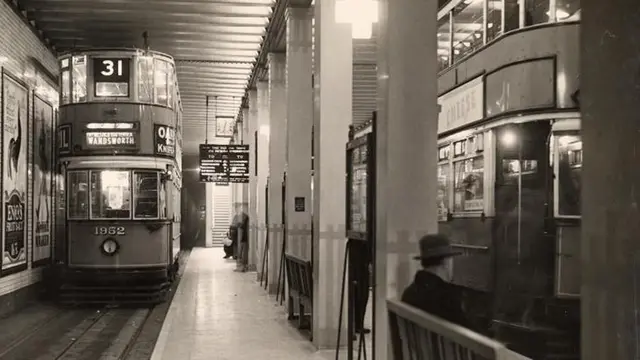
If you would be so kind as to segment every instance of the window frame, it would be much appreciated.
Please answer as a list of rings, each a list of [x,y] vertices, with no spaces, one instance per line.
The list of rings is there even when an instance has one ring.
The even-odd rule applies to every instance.
[[[484,140],[485,136],[483,131],[479,131],[452,142],[453,149],[451,152],[450,161],[451,181],[451,214],[461,216],[476,214],[486,213],[487,204],[486,197],[488,196],[486,183],[487,179],[486,172],[488,171],[486,161],[487,155],[484,150],[485,148]],[[483,163],[482,174],[482,189],[483,193],[482,204],[483,204],[481,209],[455,211],[455,204],[456,182],[455,164],[475,159],[482,156]],[[456,154],[455,145],[462,142],[462,154]],[[470,144],[472,140],[475,145],[475,149],[470,149]]]
[[[133,191],[129,191],[129,200],[130,206],[129,213],[129,217],[108,218],[96,217],[93,216],[93,197],[92,199],[93,192],[91,188],[91,181],[93,172],[114,171],[120,171],[129,173],[129,184],[130,190],[133,186],[132,181],[132,169],[123,169],[113,168],[115,169],[107,168],[101,168],[99,169],[89,169],[89,216],[88,220],[110,221],[131,220],[133,215],[133,211],[132,196]]]
[[[580,136],[582,142],[583,140],[580,129],[569,129],[552,130],[551,134],[553,138],[552,148],[553,154],[553,171],[554,175],[553,184],[553,206],[554,218],[559,219],[571,219],[578,220],[582,218],[582,215],[564,215],[560,213],[560,177],[559,158],[560,160],[559,151],[559,137],[565,134],[569,133]]]
[[[85,103],[89,102],[89,90],[88,85],[89,81],[89,66],[88,68],[89,56],[85,55],[73,55],[69,57],[70,61],[69,72],[70,70],[70,104],[78,104]],[[75,59],[80,57],[84,57],[85,84],[85,101],[75,101],[74,70],[75,72]]]
[[[149,104],[156,104],[155,99],[155,60],[156,58],[150,55],[144,56],[136,56],[136,71],[137,87],[136,91],[137,95],[137,101],[142,103]],[[141,100],[141,94],[140,87],[142,84],[142,72],[140,68],[140,64],[143,59],[149,62],[151,67],[151,72],[152,74],[150,84],[151,89],[150,100]]]
[[[131,171],[132,191],[131,195],[132,199],[132,220],[158,220],[162,218],[161,215],[160,192],[162,184],[161,185],[160,171],[156,169],[136,169]],[[150,173],[153,172],[156,174],[156,193],[157,211],[155,217],[136,217],[136,208],[137,200],[136,196],[138,192],[138,188],[134,181],[136,173]]]
[[[154,73],[153,80],[154,85],[153,88],[153,103],[156,105],[172,108],[171,104],[169,104],[169,74],[170,62],[162,58],[154,57],[153,62],[153,75]],[[158,88],[155,81],[157,76],[158,76],[157,72],[159,71],[158,63],[164,63],[164,68],[165,88],[167,95],[166,104],[159,101]]]
[[[85,169],[73,169],[66,171],[65,179],[66,199],[66,218],[73,221],[80,220],[88,220],[90,215],[91,207],[91,200],[90,177],[89,170]],[[87,201],[89,205],[86,215],[80,217],[76,216],[71,216],[70,212],[71,206],[70,197],[73,192],[68,188],[73,184],[70,180],[70,173],[85,173],[87,177],[87,184],[88,188],[86,192],[87,196]]]
[[[59,59],[60,71],[60,100],[59,98],[60,105],[72,104],[72,78],[71,80],[72,74],[72,56],[67,56]],[[64,98],[64,87],[65,89],[64,73],[68,73],[68,81],[67,79],[66,84],[68,91],[68,99],[65,103]],[[66,62],[66,65],[63,64]]]
[[[127,55],[123,56],[116,54],[102,54],[100,55],[94,55],[88,56],[88,61],[87,73],[91,75],[91,101],[98,102],[105,102],[116,101],[120,102],[134,99],[134,95],[138,89],[133,85],[137,84],[136,78],[137,74],[137,64],[134,60],[136,56]],[[114,57],[118,57],[129,61],[129,75],[127,91],[127,96],[100,96],[96,94],[98,90],[96,85],[97,83],[93,75],[94,73],[94,60],[99,59],[108,59]],[[89,91],[88,87],[87,91]]]

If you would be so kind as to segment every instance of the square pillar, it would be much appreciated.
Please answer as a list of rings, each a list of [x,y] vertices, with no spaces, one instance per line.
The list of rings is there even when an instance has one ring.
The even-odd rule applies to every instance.
[[[418,254],[418,240],[424,234],[437,232],[437,121],[439,112],[437,102],[437,45],[436,41],[437,1],[392,0],[380,0],[378,49],[378,82],[376,210],[376,240],[375,307],[374,311],[376,330],[375,359],[393,359],[388,354],[387,316],[386,299],[399,297],[412,280],[420,264],[412,258]]]
[[[215,183],[205,183],[205,241],[205,247],[213,247],[214,229],[214,193],[214,189]]]
[[[257,82],[256,99],[255,101],[257,109],[255,116],[257,117],[257,154],[256,199],[257,223],[256,239],[258,244],[257,249],[257,281],[263,277],[263,271],[268,272],[264,263],[268,262],[268,257],[266,253],[267,247],[267,231],[268,227],[267,222],[267,194],[266,190],[269,176],[269,155],[270,151],[269,147],[270,129],[269,104],[269,93],[268,82],[264,81]]]
[[[248,204],[249,224],[249,257],[248,266],[251,271],[256,271],[258,269],[259,250],[258,239],[259,225],[257,197],[258,190],[257,185],[258,175],[256,169],[257,159],[256,155],[257,145],[256,137],[258,121],[257,90],[251,88],[248,92],[248,101],[249,105],[248,109],[243,109],[244,114],[246,134],[245,135],[245,143],[249,143],[249,180],[248,189],[246,192],[246,203]]]
[[[286,15],[287,36],[286,43],[286,91],[287,117],[286,140],[287,148],[286,161],[287,165],[286,188],[286,198],[287,252],[304,259],[311,260],[311,137],[313,121],[312,54],[312,26],[313,10],[309,8],[287,8]]]
[[[335,0],[323,0],[315,3],[314,96],[314,148],[313,229],[313,301],[314,305],[313,318],[313,342],[319,348],[335,348],[338,329],[342,328],[343,338],[340,343],[346,346],[346,315],[340,324],[339,315],[341,306],[342,274],[346,243],[345,226],[345,169],[346,163],[345,146],[348,140],[348,128],[352,121],[352,70],[353,55],[351,26],[347,24],[338,24],[335,20]],[[346,314],[346,300],[344,309]]]
[[[283,240],[283,203],[282,198],[283,194],[282,187],[285,172],[286,140],[286,98],[285,77],[286,67],[284,53],[269,53],[268,57],[269,69],[269,116],[270,120],[269,167],[268,221],[269,225],[269,280],[268,293],[276,294],[278,286],[277,282],[280,274],[281,284],[284,280],[284,268],[281,272],[281,264]]]

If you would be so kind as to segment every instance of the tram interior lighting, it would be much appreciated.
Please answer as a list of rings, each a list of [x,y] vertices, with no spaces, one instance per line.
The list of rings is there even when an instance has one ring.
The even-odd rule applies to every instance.
[[[560,9],[556,9],[556,20],[564,20],[570,17],[570,15],[567,11]],[[548,10],[545,15],[550,16],[550,12]]]
[[[101,187],[102,191],[107,197],[109,206],[113,209],[120,209],[124,204],[124,199],[123,190],[129,186],[129,172],[125,171],[116,171],[106,170],[101,172]]]
[[[517,139],[516,134],[512,131],[506,131],[502,134],[501,141],[505,147],[511,147],[516,143]]]
[[[134,124],[130,123],[90,123],[85,126],[89,129],[133,129]]]

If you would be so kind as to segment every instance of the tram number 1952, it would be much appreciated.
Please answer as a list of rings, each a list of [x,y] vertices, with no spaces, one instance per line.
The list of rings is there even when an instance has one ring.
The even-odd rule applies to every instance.
[[[94,229],[94,235],[98,235],[96,236],[102,235],[121,236],[126,234],[125,227],[121,226],[95,226]]]

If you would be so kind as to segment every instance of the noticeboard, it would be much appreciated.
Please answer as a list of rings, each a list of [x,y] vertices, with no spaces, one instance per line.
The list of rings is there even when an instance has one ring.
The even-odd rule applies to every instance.
[[[249,145],[229,145],[207,144],[200,144],[200,182],[214,182],[218,184],[231,183],[249,183]]]
[[[373,201],[375,196],[374,182],[375,170],[375,162],[373,138],[373,134],[369,133],[353,140],[348,143],[346,151],[347,157],[347,217],[346,221],[347,237],[352,239],[367,240],[367,233],[372,232],[374,209]]]

